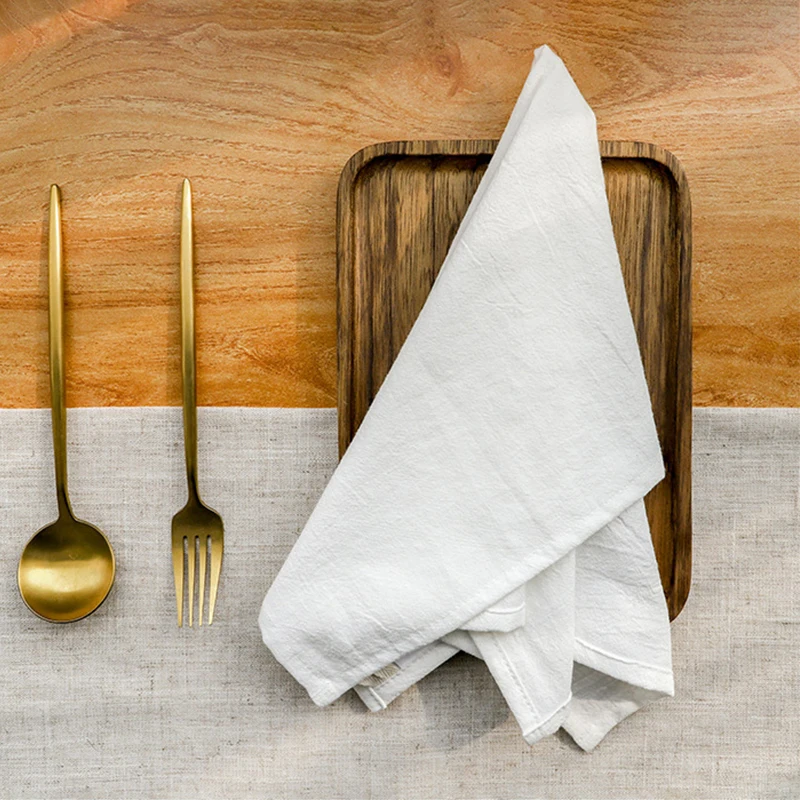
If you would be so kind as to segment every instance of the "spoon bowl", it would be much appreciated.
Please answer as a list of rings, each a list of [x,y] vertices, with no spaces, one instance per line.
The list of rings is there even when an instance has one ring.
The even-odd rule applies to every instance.
[[[39,530],[24,548],[18,567],[18,584],[23,600],[32,612],[49,621],[58,622],[76,621],[91,614],[106,598],[114,581],[115,561],[112,549],[104,534],[94,526],[67,515]]]

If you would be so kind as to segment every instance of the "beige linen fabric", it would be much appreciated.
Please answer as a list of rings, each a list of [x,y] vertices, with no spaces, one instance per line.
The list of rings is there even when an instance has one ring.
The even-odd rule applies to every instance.
[[[77,625],[53,626],[34,618],[17,597],[15,566],[25,539],[54,516],[49,418],[47,412],[0,410],[0,798],[369,798],[794,798],[800,796],[800,541],[798,497],[800,410],[695,410],[694,577],[687,607],[672,627],[677,698],[656,703],[624,722],[591,754],[582,753],[563,733],[528,747],[483,664],[463,654],[448,662],[380,714],[370,714],[352,694],[321,710],[263,648],[256,622],[260,601],[332,472],[336,459],[336,418],[333,410],[200,409],[201,490],[226,521],[226,556],[216,622],[210,629],[176,629],[169,550],[170,519],[184,499],[180,410],[176,409],[89,409],[69,411],[71,490],[75,512],[106,531],[118,556],[118,581],[101,611]]]

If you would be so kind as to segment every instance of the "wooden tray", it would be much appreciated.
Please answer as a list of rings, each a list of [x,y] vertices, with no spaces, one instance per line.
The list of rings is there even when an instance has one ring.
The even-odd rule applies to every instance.
[[[373,145],[354,154],[341,173],[338,200],[338,398],[340,454],[346,449],[422,307],[468,204],[497,145],[494,140],[392,142]],[[645,498],[654,544],[671,618],[680,613],[689,592],[691,567],[691,332],[690,303],[691,208],[687,183],[681,166],[671,153],[651,144],[607,141],[600,145],[612,219],[632,313],[636,326],[666,466],[666,478]]]

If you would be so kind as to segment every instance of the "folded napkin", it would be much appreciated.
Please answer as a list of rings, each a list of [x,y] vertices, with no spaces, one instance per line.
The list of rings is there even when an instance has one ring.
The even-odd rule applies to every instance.
[[[594,117],[558,56],[541,46],[495,154],[462,223],[422,312],[353,440],[264,601],[259,620],[265,645],[322,706],[354,687],[370,709],[378,710],[460,649],[484,659],[530,744],[563,726],[584,749],[591,749],[616,723],[652,699],[673,693],[669,622],[642,498],[663,476],[663,464],[609,216]]]

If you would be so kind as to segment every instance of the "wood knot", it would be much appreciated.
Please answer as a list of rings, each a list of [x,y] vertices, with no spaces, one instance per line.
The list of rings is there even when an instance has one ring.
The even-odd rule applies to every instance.
[[[448,94],[453,95],[462,86],[464,69],[460,51],[456,44],[447,44],[443,43],[442,47],[436,51],[433,57],[433,64],[437,73],[452,82]]]

